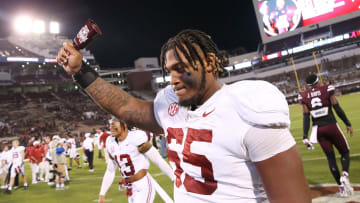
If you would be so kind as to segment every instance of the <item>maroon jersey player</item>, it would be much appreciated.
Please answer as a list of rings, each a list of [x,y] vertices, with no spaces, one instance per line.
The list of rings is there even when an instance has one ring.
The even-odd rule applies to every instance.
[[[320,85],[319,78],[315,75],[311,75],[307,77],[306,82],[310,87],[309,89],[299,94],[299,99],[301,103],[303,111],[303,143],[308,146],[318,141],[327,157],[327,158],[331,172],[339,186],[340,195],[345,197],[351,195],[354,189],[350,185],[348,176],[350,160],[349,155],[349,145],[343,133],[338,125],[332,110],[333,109],[346,125],[347,131],[350,132],[350,136],[353,136],[353,131],[351,124],[338,102],[334,94],[335,90],[335,87],[331,85]],[[341,177],[336,161],[333,146],[335,146],[341,155],[342,173]],[[310,141],[308,139],[308,134],[310,122],[310,115],[311,115],[313,126]]]

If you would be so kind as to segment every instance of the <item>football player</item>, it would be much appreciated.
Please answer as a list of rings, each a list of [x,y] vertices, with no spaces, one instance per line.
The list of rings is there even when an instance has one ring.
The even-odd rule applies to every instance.
[[[71,170],[72,168],[73,159],[74,159],[78,166],[78,169],[82,168],[81,167],[79,160],[79,156],[76,155],[78,155],[76,151],[76,143],[74,138],[69,134],[66,136],[68,147],[69,153],[70,167],[67,169]]]
[[[11,165],[10,176],[10,182],[7,190],[6,193],[11,194],[12,190],[12,186],[14,185],[15,177],[17,174],[21,174],[23,178],[24,186],[24,190],[28,189],[27,180],[25,173],[24,160],[25,154],[24,150],[26,149],[22,146],[19,146],[19,141],[17,140],[13,140],[12,143],[12,148],[10,151],[12,155]]]
[[[44,156],[42,163],[40,165],[40,180],[45,182],[48,183],[50,174],[50,164],[48,158],[49,145],[51,141],[50,137],[48,136],[46,136],[44,146],[43,144]],[[44,180],[44,176],[45,174],[45,178]]]
[[[95,134],[94,137],[95,145],[98,149],[98,158],[101,159],[102,157],[102,146],[100,140],[101,134],[102,136],[102,131],[99,129],[97,129]]]
[[[299,152],[294,139],[289,130],[290,122],[288,105],[284,95],[274,86],[267,82],[261,81],[242,81],[227,85],[220,84],[217,79],[217,75],[228,64],[228,60],[213,41],[211,37],[205,33],[197,30],[184,30],[166,42],[162,48],[160,58],[162,67],[171,77],[170,85],[158,92],[154,101],[145,101],[131,96],[124,91],[100,78],[94,70],[81,62],[82,54],[73,47],[72,43],[64,43],[56,58],[58,62],[90,96],[99,105],[126,123],[154,133],[164,133],[168,144],[168,158],[176,176],[174,187],[174,200],[179,203],[188,202],[241,202],[252,203],[261,201],[303,203],[311,202],[310,191],[305,177]]]
[[[107,140],[107,150],[111,160],[107,164],[107,169],[104,176],[99,197],[99,203],[103,203],[104,201],[105,194],[111,185],[115,177],[115,169],[118,167],[124,179],[125,188],[127,188],[126,194],[127,194],[129,203],[146,202],[153,202],[155,195],[155,189],[153,185],[152,180],[148,175],[147,171],[150,165],[148,159],[155,163],[170,179],[174,179],[172,171],[170,167],[161,157],[157,151],[148,141],[147,134],[143,131],[134,129],[134,130],[128,129],[127,125],[116,118],[113,117],[110,124],[111,136]]]
[[[2,175],[0,182],[1,186],[0,188],[3,189],[7,189],[8,186],[7,185],[8,173],[9,167],[11,163],[11,159],[12,155],[10,152],[9,147],[6,145],[4,145],[3,150],[1,153],[1,157],[0,160],[2,167],[2,169],[0,169],[3,172]]]
[[[350,122],[342,108],[341,108],[335,95],[335,87],[332,85],[320,85],[319,78],[317,75],[309,75],[306,79],[309,89],[299,94],[299,100],[302,106],[303,116],[303,142],[306,146],[310,146],[318,141],[327,158],[331,173],[339,186],[340,195],[343,197],[347,197],[353,193],[353,189],[350,184],[349,177],[349,166],[350,162],[349,151],[349,145],[342,131],[338,125],[332,110],[333,108],[336,113],[346,126],[347,132],[349,132],[351,137],[353,136],[353,129]],[[341,155],[342,174],[341,176],[337,165],[333,146],[336,147]],[[310,126],[310,117],[311,115],[313,125],[310,140],[308,138],[308,133]]]

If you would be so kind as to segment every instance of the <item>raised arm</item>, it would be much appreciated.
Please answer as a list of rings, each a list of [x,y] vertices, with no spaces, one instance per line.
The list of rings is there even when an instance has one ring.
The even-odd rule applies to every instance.
[[[85,90],[96,103],[104,109],[113,115],[117,117],[126,123],[131,126],[135,126],[141,129],[153,132],[159,133],[163,132],[161,128],[157,123],[155,119],[153,106],[153,102],[143,100],[133,97],[124,91],[117,87],[107,82],[100,78],[97,78],[93,83],[88,86]]]
[[[83,66],[82,61],[82,54],[74,48],[71,42],[63,43],[63,47],[59,52],[57,58],[57,62],[62,65],[65,71],[73,76],[79,84],[95,102],[105,110],[130,125],[138,127],[142,129],[158,133],[162,132],[161,128],[157,123],[154,115],[153,102],[137,99],[124,91],[100,78],[97,73],[87,66]]]

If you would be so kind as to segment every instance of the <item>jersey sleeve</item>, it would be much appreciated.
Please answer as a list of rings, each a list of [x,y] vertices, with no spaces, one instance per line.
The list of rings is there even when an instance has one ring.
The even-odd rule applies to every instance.
[[[331,96],[335,94],[335,86],[331,85],[328,85],[327,87],[327,91],[329,94]]]
[[[113,139],[112,137],[108,137],[108,139],[106,139],[106,147],[107,145],[106,149],[109,154],[109,155],[115,152],[113,150],[115,149],[112,147],[111,148],[111,143]]]
[[[148,138],[145,131],[139,130],[136,130],[132,131],[129,135],[131,139],[130,140],[131,144],[133,144],[135,146],[139,146],[148,141]]]
[[[235,83],[229,86],[228,90],[231,94],[235,109],[240,117],[249,124],[253,126],[274,127],[289,127],[290,125],[289,111],[288,104],[285,97],[278,88],[271,84],[267,82],[263,81],[243,81]]]
[[[168,114],[168,109],[170,104],[174,102],[177,102],[178,100],[173,90],[169,84],[168,86],[158,92],[156,97],[154,101],[154,114],[157,122],[163,129],[163,123],[162,118],[166,118],[167,117],[166,114]]]
[[[246,147],[251,161],[256,162],[262,161],[270,158],[276,155],[289,149],[296,144],[296,143],[288,128],[279,129],[265,128],[261,128],[251,127],[245,136],[244,141]]]

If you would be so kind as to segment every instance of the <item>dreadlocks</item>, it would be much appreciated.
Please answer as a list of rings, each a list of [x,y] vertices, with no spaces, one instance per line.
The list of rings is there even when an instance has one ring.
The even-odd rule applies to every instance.
[[[163,74],[165,75],[166,52],[172,49],[175,51],[175,55],[180,62],[183,62],[179,55],[178,50],[180,50],[184,55],[186,59],[190,64],[194,70],[199,70],[196,64],[196,60],[200,62],[201,66],[204,66],[204,61],[201,59],[200,54],[197,50],[196,45],[200,48],[206,58],[211,53],[215,55],[215,67],[213,71],[216,74],[220,72],[223,72],[223,68],[228,65],[228,60],[224,51],[220,51],[217,46],[213,41],[210,36],[203,32],[198,30],[187,29],[182,31],[174,37],[169,39],[162,47],[160,56],[160,60],[161,66],[163,70]]]

